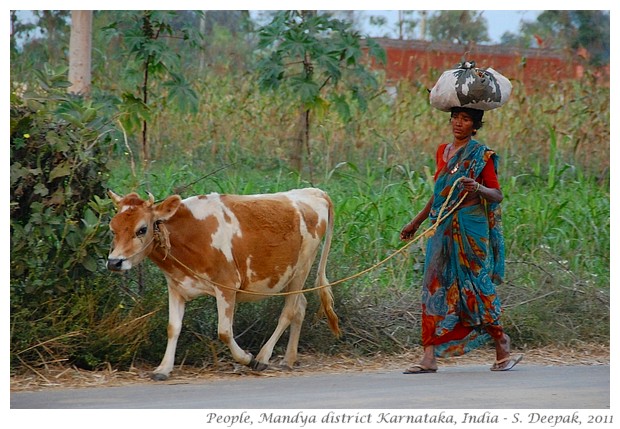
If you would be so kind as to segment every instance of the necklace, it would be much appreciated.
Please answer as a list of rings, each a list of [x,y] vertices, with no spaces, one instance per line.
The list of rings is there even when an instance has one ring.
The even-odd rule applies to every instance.
[[[454,153],[463,147],[460,147],[456,148],[454,144],[455,143],[450,143],[445,149],[443,154],[444,162],[448,163],[449,160],[453,157]],[[449,172],[450,174],[454,174],[458,171],[459,167],[459,163],[457,162]]]

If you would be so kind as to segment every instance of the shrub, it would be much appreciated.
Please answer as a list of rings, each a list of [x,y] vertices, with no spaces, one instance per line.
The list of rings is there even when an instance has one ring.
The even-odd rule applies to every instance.
[[[12,93],[10,115],[10,205],[11,267],[10,271],[12,339],[26,348],[40,339],[37,328],[41,309],[67,305],[66,300],[75,293],[76,289],[96,282],[102,265],[100,261],[107,251],[106,224],[109,206],[102,198],[104,194],[103,182],[107,177],[105,148],[110,145],[113,128],[100,112],[104,110],[94,102],[66,95],[64,91],[66,84],[61,76],[51,73],[41,75],[48,92],[30,95],[26,101]],[[67,332],[48,332],[51,337],[63,337]],[[37,313],[36,323],[16,323],[22,320],[33,320]],[[50,324],[47,328],[55,330]]]

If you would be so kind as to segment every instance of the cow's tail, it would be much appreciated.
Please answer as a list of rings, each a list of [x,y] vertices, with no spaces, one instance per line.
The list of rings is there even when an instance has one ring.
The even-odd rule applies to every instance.
[[[326,268],[328,256],[330,251],[334,225],[334,209],[332,201],[326,193],[325,198],[328,204],[328,223],[324,239],[324,242],[319,263],[316,280],[316,286],[320,287],[319,292],[321,307],[319,311],[319,315],[325,314],[329,326],[334,335],[338,337],[341,335],[337,316],[334,310],[334,301],[331,286],[321,287],[330,284],[326,276]]]

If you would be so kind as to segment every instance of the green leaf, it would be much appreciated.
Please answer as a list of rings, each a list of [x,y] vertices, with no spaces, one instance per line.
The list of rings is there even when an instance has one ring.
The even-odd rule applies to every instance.
[[[310,38],[303,30],[297,29],[292,29],[286,33],[285,38],[277,49],[285,53],[289,56],[301,60],[304,58],[306,51],[310,50],[312,43]]]
[[[47,142],[51,145],[53,149],[63,153],[69,151],[70,147],[65,138],[61,138],[56,132],[51,131],[46,134],[45,138]]]
[[[50,172],[49,177],[49,181],[51,181],[57,178],[67,176],[71,174],[71,169],[69,163],[66,161],[59,164]]]
[[[81,245],[83,240],[83,236],[79,230],[75,229],[74,228],[67,236],[65,240],[71,250],[75,250],[79,248]]]
[[[171,73],[172,79],[164,84],[165,86],[169,88],[169,96],[172,101],[176,102],[182,112],[198,113],[199,104],[198,95],[187,81],[179,74]]]
[[[313,81],[298,76],[291,78],[290,82],[291,86],[296,93],[300,96],[302,103],[307,105],[311,105],[319,95],[319,87],[317,83]]]
[[[366,38],[366,44],[368,48],[369,54],[372,57],[376,59],[379,63],[383,64],[387,64],[387,55],[385,49],[377,42],[371,38]]]
[[[63,112],[59,114],[59,116],[66,120],[69,123],[77,128],[82,128],[83,124],[79,112],[72,111],[70,112]]]
[[[49,194],[49,190],[48,189],[44,184],[40,183],[34,186],[34,193],[38,195],[45,196]]]
[[[88,228],[92,228],[91,229],[95,227],[99,224],[99,220],[97,216],[92,210],[88,209],[86,209],[84,213],[82,221],[84,225]]]
[[[19,162],[17,162],[10,165],[10,178],[11,184],[13,184],[22,178],[27,177],[29,173],[28,169],[23,167]]]
[[[92,121],[96,118],[97,114],[97,110],[89,107],[83,112],[82,117],[81,119],[83,123],[88,123]]]
[[[349,104],[346,99],[345,95],[337,95],[332,98],[332,103],[336,111],[340,117],[344,122],[349,122],[351,119],[351,112]]]
[[[324,68],[326,73],[332,80],[334,84],[338,82],[342,76],[342,72],[340,68],[340,60],[339,62],[340,52],[338,51],[330,51],[332,52],[323,53],[316,57],[316,62],[320,67]]]
[[[88,255],[85,255],[81,262],[85,269],[91,272],[96,272],[97,270],[97,263],[96,259],[92,257],[93,256],[86,254]]]
[[[277,22],[279,21],[275,20],[269,25],[264,27],[259,30],[259,36],[258,49],[264,49],[279,41],[283,30],[282,22]]]
[[[311,107],[314,111],[317,117],[320,121],[323,120],[329,110],[330,106],[330,103],[326,100],[319,96],[315,98],[314,102]]]
[[[132,94],[128,93],[124,93],[122,96],[123,103],[121,107],[121,115],[119,119],[127,132],[132,132],[140,128],[140,121],[143,120],[149,122],[151,117],[149,107],[138,98]]]

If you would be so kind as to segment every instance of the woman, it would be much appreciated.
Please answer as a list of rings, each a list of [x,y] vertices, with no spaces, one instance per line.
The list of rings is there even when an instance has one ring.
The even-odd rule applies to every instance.
[[[484,344],[491,338],[495,341],[496,361],[490,369],[494,371],[508,371],[522,359],[522,355],[510,356],[510,339],[503,330],[500,320],[501,305],[494,286],[502,282],[504,263],[503,239],[499,204],[504,198],[497,179],[497,155],[488,148],[472,138],[482,126],[483,111],[458,107],[451,109],[452,143],[440,145],[437,150],[434,194],[420,213],[401,230],[401,240],[411,239],[427,217],[435,224],[440,211],[445,215],[467,194],[456,210],[437,225],[435,232],[428,240],[423,283],[422,308],[422,343],[425,351],[422,360],[405,371],[406,374],[433,373],[437,371],[436,357],[461,355]],[[457,181],[456,186],[450,197],[450,190]]]

